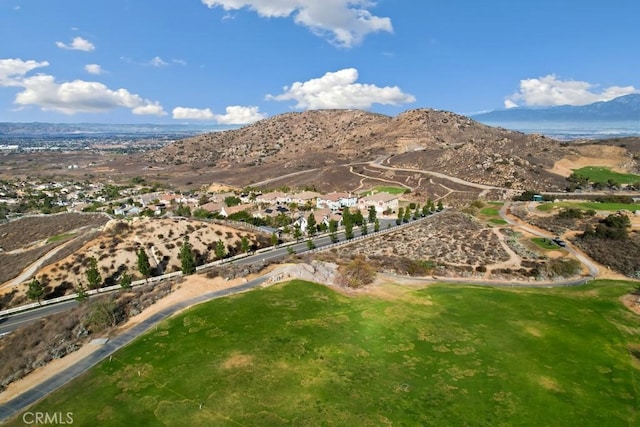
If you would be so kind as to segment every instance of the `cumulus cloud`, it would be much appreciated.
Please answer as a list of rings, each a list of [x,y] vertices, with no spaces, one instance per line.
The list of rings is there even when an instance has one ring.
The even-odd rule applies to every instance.
[[[334,44],[341,47],[351,47],[360,43],[367,34],[383,31],[393,33],[393,28],[390,18],[375,16],[368,10],[376,5],[372,0],[233,0],[200,0],[210,8],[221,7],[227,11],[249,8],[263,17],[272,18],[283,18],[292,17],[297,24],[307,27],[314,33],[320,36],[326,36]]]
[[[99,113],[108,111],[120,107],[130,108],[135,115],[166,115],[159,103],[145,99],[124,89],[112,90],[101,83],[78,80],[62,83],[56,82],[53,76],[41,74],[24,79],[22,83],[24,90],[16,95],[15,103],[22,106],[33,105],[40,107],[43,111],[55,111],[70,115],[77,113]]]
[[[22,87],[22,91],[16,95],[14,103],[22,107],[31,105],[36,106],[45,111],[54,111],[71,115],[77,113],[98,113],[121,107],[128,108],[136,115],[166,115],[161,105],[157,102],[145,99],[124,89],[111,90],[102,83],[79,80],[61,83],[57,82],[54,76],[43,74],[27,77],[26,74],[35,69],[50,65],[45,61],[39,62],[31,60],[25,61],[18,59],[0,59],[0,86]],[[102,69],[96,64],[89,64],[84,68],[90,72]]]
[[[173,119],[203,120],[213,120],[215,116],[213,112],[209,108],[205,109],[190,108],[184,107],[177,107],[173,109],[172,114]]]
[[[0,59],[0,86],[20,86],[20,84],[27,73],[37,68],[45,67],[50,64],[46,61],[39,62],[32,60],[24,61],[20,59],[17,58],[13,59]]]
[[[102,67],[98,64],[86,64],[84,68],[86,72],[90,74],[99,75],[103,73],[103,71]]]
[[[226,114],[222,115],[215,115],[216,121],[220,124],[249,124],[263,119],[267,116],[259,111],[259,107],[253,106],[229,106],[225,108]]]
[[[379,87],[374,85],[357,83],[358,77],[358,70],[351,68],[332,72],[328,72],[324,76],[303,82],[295,82],[290,87],[285,86],[282,95],[266,95],[268,100],[284,101],[293,100],[297,102],[295,106],[298,109],[369,109],[373,104],[396,105],[415,102],[415,96],[404,93],[398,86]]]
[[[226,107],[226,114],[221,115],[215,114],[209,108],[203,109],[180,107],[173,108],[173,119],[204,120],[214,120],[219,124],[236,124],[241,125],[253,123],[265,118],[265,114],[259,112],[259,107],[253,106],[230,106]]]
[[[520,89],[505,100],[505,108],[512,108],[520,105],[529,106],[548,106],[571,105],[576,106],[589,104],[600,101],[608,101],[620,96],[640,92],[640,90],[632,86],[613,86],[601,89],[595,84],[582,81],[558,79],[555,75],[548,75],[543,77],[520,80]]]
[[[56,42],[56,46],[63,49],[72,50],[77,50],[89,52],[95,50],[94,44],[85,39],[81,37],[75,37],[69,45],[59,41]]]

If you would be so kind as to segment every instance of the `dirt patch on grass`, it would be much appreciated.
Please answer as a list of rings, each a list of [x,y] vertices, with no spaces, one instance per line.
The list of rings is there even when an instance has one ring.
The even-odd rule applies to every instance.
[[[221,364],[224,369],[234,369],[248,367],[253,364],[254,357],[249,355],[238,353],[234,353]]]
[[[538,378],[538,383],[544,388],[548,390],[559,392],[563,391],[562,390],[556,381],[549,377],[543,376],[542,376]]]
[[[629,309],[639,315],[640,315],[640,294],[636,293],[632,293],[634,294],[628,294],[621,297],[621,300],[624,305]]]

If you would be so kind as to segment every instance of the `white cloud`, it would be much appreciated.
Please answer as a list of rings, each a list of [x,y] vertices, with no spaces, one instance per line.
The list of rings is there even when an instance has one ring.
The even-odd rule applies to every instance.
[[[259,107],[253,106],[229,106],[225,108],[226,114],[222,115],[215,115],[216,121],[220,124],[249,124],[263,119],[267,116],[259,111]]]
[[[582,81],[568,80],[560,80],[554,75],[548,75],[543,77],[521,80],[519,91],[505,99],[505,108],[512,108],[519,105],[534,106],[585,105],[600,101],[608,101],[617,97],[633,93],[639,93],[640,90],[632,86],[621,87],[619,86],[613,86],[598,90],[598,85]]]
[[[292,16],[295,22],[310,29],[314,33],[321,36],[327,36],[332,43],[341,47],[351,47],[360,43],[367,34],[383,31],[392,33],[393,29],[390,18],[375,16],[368,10],[376,5],[372,0],[232,0],[200,0],[210,8],[221,7],[227,11],[238,10],[246,7],[256,12],[262,17],[273,18],[284,18]]]
[[[98,64],[86,64],[84,68],[86,72],[90,74],[99,75],[103,73],[103,71],[102,67]]]
[[[185,60],[181,59],[172,59],[171,62],[179,65],[186,66],[187,64],[187,62]]]
[[[95,50],[94,44],[85,39],[81,37],[75,37],[70,44],[66,44],[62,42],[58,41],[56,42],[56,46],[63,49],[72,50],[77,50],[89,52]]]
[[[303,82],[295,82],[289,87],[285,86],[282,95],[267,95],[266,99],[280,101],[294,100],[298,103],[294,106],[299,109],[369,109],[373,104],[396,105],[415,102],[415,96],[404,93],[398,86],[379,87],[374,85],[357,83],[358,71],[352,68],[329,72],[322,77]]]
[[[172,114],[173,119],[178,119],[201,120],[213,120],[215,116],[209,108],[205,109],[190,108],[182,107],[177,107],[173,109]]]
[[[27,73],[37,68],[49,66],[49,62],[25,61],[18,59],[0,59],[0,86],[20,87],[24,89],[16,95],[14,103],[21,107],[32,105],[36,106],[45,111],[54,111],[71,115],[77,113],[98,113],[121,107],[128,108],[136,115],[166,115],[162,107],[158,102],[145,99],[124,89],[112,90],[102,83],[79,80],[61,83],[56,82],[54,76],[43,74],[27,77]],[[102,69],[96,64],[89,64],[85,67],[87,71],[91,70]]]
[[[229,106],[225,108],[226,114],[222,115],[214,114],[209,108],[203,109],[180,107],[174,108],[172,112],[174,119],[203,120],[214,120],[219,124],[236,124],[240,125],[253,123],[265,118],[265,114],[259,112],[259,107],[251,106]]]
[[[505,108],[509,109],[511,108],[515,108],[519,105],[509,99],[506,99],[504,103]]]
[[[57,83],[54,77],[49,75],[40,74],[35,76],[24,79],[20,85],[25,89],[17,94],[14,102],[20,106],[35,105],[45,111],[55,111],[70,115],[77,113],[101,113],[120,107],[130,108],[134,114],[141,114],[162,115],[166,114],[158,103],[143,99],[139,95],[131,93],[125,89],[111,90],[102,83],[77,80],[71,82]]]
[[[168,63],[158,56],[156,56],[150,60],[149,65],[157,67],[160,67],[168,65]]]
[[[0,86],[19,86],[26,74],[30,71],[37,68],[45,67],[50,64],[46,61],[39,62],[32,60],[24,61],[20,59],[17,58],[13,59],[0,59]]]

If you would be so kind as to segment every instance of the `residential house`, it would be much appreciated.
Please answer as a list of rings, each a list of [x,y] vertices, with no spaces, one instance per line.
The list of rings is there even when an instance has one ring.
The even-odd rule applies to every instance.
[[[332,210],[339,210],[345,207],[352,207],[357,206],[358,200],[357,196],[344,192],[335,192],[325,195],[320,195],[316,200],[316,204],[317,208],[328,208]]]
[[[224,205],[223,204],[219,212],[221,216],[226,217],[230,216],[231,215],[242,211],[246,211],[250,212],[254,209],[254,205],[250,204],[241,204],[236,206],[228,207]]]
[[[291,203],[291,196],[286,193],[280,192],[271,192],[269,193],[265,193],[261,195],[256,197],[255,202],[258,203],[263,203],[272,205],[285,204]]]
[[[360,198],[358,202],[358,206],[360,210],[368,210],[370,206],[374,206],[377,213],[381,214],[386,211],[391,211],[393,212],[397,210],[399,206],[399,199],[397,195],[395,195],[383,192],[378,193],[367,196]]]
[[[305,191],[300,193],[295,194],[290,197],[290,201],[297,204],[301,206],[308,204],[312,206],[315,205],[316,199],[322,195],[316,192],[309,191]]]
[[[338,226],[342,225],[342,215],[338,213],[334,210],[327,208],[317,209],[313,212],[317,223],[324,223],[328,227],[331,220],[335,220],[337,222]]]

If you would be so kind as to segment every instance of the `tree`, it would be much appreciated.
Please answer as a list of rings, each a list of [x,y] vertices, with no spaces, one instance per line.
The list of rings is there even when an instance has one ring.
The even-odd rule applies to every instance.
[[[400,225],[401,224],[404,217],[404,210],[402,207],[398,209],[398,212],[396,221],[396,225]]]
[[[226,247],[224,242],[220,239],[216,242],[214,252],[217,259],[221,259],[225,257],[227,253]]]
[[[189,206],[187,205],[183,205],[181,202],[174,212],[176,216],[189,217],[191,216],[191,211]]]
[[[356,256],[350,263],[345,266],[340,268],[339,270],[346,285],[352,288],[358,288],[371,283],[375,280],[376,273],[372,266],[361,256]]]
[[[243,236],[241,240],[241,250],[243,253],[247,253],[249,251],[250,245],[249,241],[246,236]]]
[[[370,206],[368,210],[368,222],[372,223],[376,221],[377,215],[376,210],[374,206]]]
[[[181,262],[181,270],[184,275],[189,275],[194,273],[196,269],[196,266],[191,244],[189,242],[187,237],[185,237],[184,241],[179,254],[179,258]],[[217,251],[217,244],[216,246],[216,253]]]
[[[75,289],[77,294],[76,299],[77,301],[82,302],[88,299],[88,294],[85,287],[80,282]]]
[[[444,208],[442,200],[438,200],[437,207],[437,211],[442,211]]]
[[[44,288],[39,280],[35,277],[34,277],[28,287],[27,293],[27,297],[31,300],[36,300],[40,304],[40,299],[44,293]]]
[[[329,225],[328,227],[330,235],[329,234],[332,243],[337,243],[339,239],[337,235],[338,223],[336,220],[332,219],[329,221]]]
[[[415,210],[413,215],[413,219],[416,220],[420,217],[420,206],[418,205],[416,205]]]
[[[405,223],[408,223],[410,219],[411,214],[410,211],[409,207],[407,207],[404,212],[403,219],[401,220]]]
[[[293,236],[296,240],[296,242],[298,242],[302,236],[302,233],[300,228],[298,224],[297,223],[294,227]]]
[[[120,278],[119,285],[120,283],[121,288],[126,289],[132,288],[131,287],[132,279],[131,275],[126,272],[123,272]]]
[[[422,216],[424,217],[428,216],[430,212],[429,210],[429,206],[430,205],[426,204],[422,207]]]
[[[376,232],[380,231],[380,225],[379,220],[380,219],[376,218],[374,224],[374,232]]]
[[[271,245],[275,247],[277,247],[279,239],[278,238],[277,234],[274,231],[271,236]]]
[[[227,196],[229,197],[225,197],[224,202],[227,207],[231,207],[239,205],[241,203],[241,199],[237,197],[233,196]]]
[[[308,239],[307,242],[307,246],[309,250],[312,250],[316,248],[316,247],[312,239]]]
[[[86,272],[88,282],[88,286],[92,289],[97,289],[101,286],[102,282],[102,278],[99,272],[97,265],[97,260],[92,256],[89,260],[89,267]]]
[[[317,223],[315,219],[314,213],[310,213],[307,220],[307,233],[309,237],[311,237],[315,235],[317,230]]]
[[[151,269],[148,256],[142,246],[137,253],[137,266],[138,270],[142,276],[146,279],[150,278],[151,273]]]
[[[352,219],[354,224],[360,226],[362,225],[364,221],[364,217],[361,211],[359,210],[358,210],[353,214]]]
[[[368,234],[368,224],[366,220],[364,220],[360,228],[361,228],[361,235],[363,235],[363,236]]]

